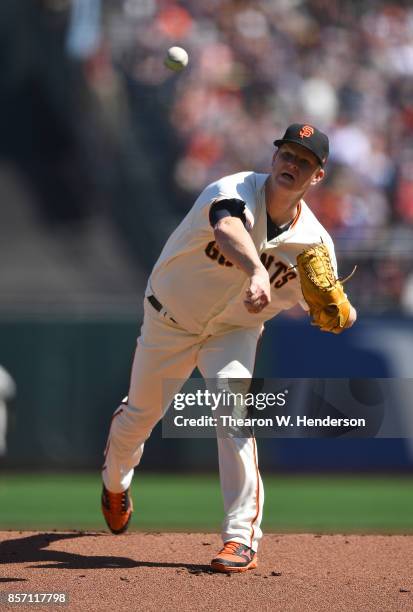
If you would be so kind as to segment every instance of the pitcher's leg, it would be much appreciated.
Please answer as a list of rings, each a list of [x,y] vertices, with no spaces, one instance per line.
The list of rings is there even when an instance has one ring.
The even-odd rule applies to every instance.
[[[264,497],[263,485],[258,468],[258,456],[255,438],[218,437],[218,445],[220,478],[224,504],[225,517],[222,527],[222,537],[224,542],[233,541],[244,544],[256,551],[262,535],[261,525]],[[198,356],[198,366],[209,387],[222,387],[226,380],[230,381],[229,391],[247,393],[249,386],[249,381],[253,374],[257,341],[261,330],[243,330],[233,331],[218,337],[212,338],[203,345]]]
[[[132,479],[134,467],[139,464],[143,451],[144,443],[151,433],[153,428],[163,415],[174,395],[190,375],[195,366],[195,358],[197,347],[194,336],[170,326],[155,318],[146,316],[141,335],[138,341],[132,368],[130,388],[127,401],[118,408],[113,415],[106,447],[105,458],[102,476],[105,487],[113,493],[119,493],[129,488]],[[164,383],[165,379],[171,379],[166,386]]]
[[[222,526],[222,536],[223,542],[232,541],[240,542],[257,551],[259,542],[262,536],[261,525],[264,501],[264,490],[258,467],[258,457],[256,439],[252,438],[217,438],[221,487],[223,496],[225,517]]]

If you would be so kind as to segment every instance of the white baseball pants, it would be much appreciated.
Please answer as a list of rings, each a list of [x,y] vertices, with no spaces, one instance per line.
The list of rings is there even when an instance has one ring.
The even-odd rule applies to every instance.
[[[127,404],[122,404],[113,415],[105,452],[105,462],[102,473],[104,485],[112,492],[122,492],[130,486],[135,466],[139,465],[146,439],[169,406],[174,396],[197,366],[205,379],[252,378],[257,344],[261,328],[236,328],[216,336],[204,336],[189,333],[153,308],[145,299],[145,315],[133,363]],[[218,438],[219,469],[225,516],[222,527],[222,537],[224,542],[231,540],[245,544],[256,551],[262,535],[260,528],[264,498],[263,486],[258,467],[257,445],[254,438]],[[177,384],[168,384],[167,395],[163,383],[164,379],[173,379]]]

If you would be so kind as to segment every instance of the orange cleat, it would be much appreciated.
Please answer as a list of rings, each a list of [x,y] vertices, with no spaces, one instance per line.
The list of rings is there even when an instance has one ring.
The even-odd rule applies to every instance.
[[[225,542],[223,549],[218,554],[218,556],[211,561],[211,568],[216,571],[221,572],[243,572],[250,569],[255,569],[257,566],[257,554],[249,547],[243,544],[233,541]]]
[[[129,493],[129,489],[121,493],[113,493],[109,491],[103,486],[101,501],[102,512],[106,522],[110,530],[113,534],[119,534],[123,533],[127,530],[133,511],[133,504]]]

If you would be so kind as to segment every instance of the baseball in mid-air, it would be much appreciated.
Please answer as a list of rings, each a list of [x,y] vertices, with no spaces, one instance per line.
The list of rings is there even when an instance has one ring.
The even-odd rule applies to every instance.
[[[166,67],[173,71],[178,72],[182,70],[187,66],[189,58],[186,50],[178,46],[174,46],[168,49],[167,54],[165,58],[164,63]]]

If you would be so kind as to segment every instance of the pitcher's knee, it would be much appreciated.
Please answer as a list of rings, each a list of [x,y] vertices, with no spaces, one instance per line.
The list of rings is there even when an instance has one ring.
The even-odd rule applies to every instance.
[[[150,434],[153,428],[160,419],[161,415],[158,411],[154,411],[147,408],[136,407],[128,403],[122,405],[122,411],[113,419],[111,431],[111,435],[138,433],[140,438],[143,437],[147,438]]]
[[[225,365],[225,367],[218,371],[216,375],[217,379],[230,379],[232,380],[249,379],[252,377],[252,372],[243,364],[237,360],[233,360]]]

